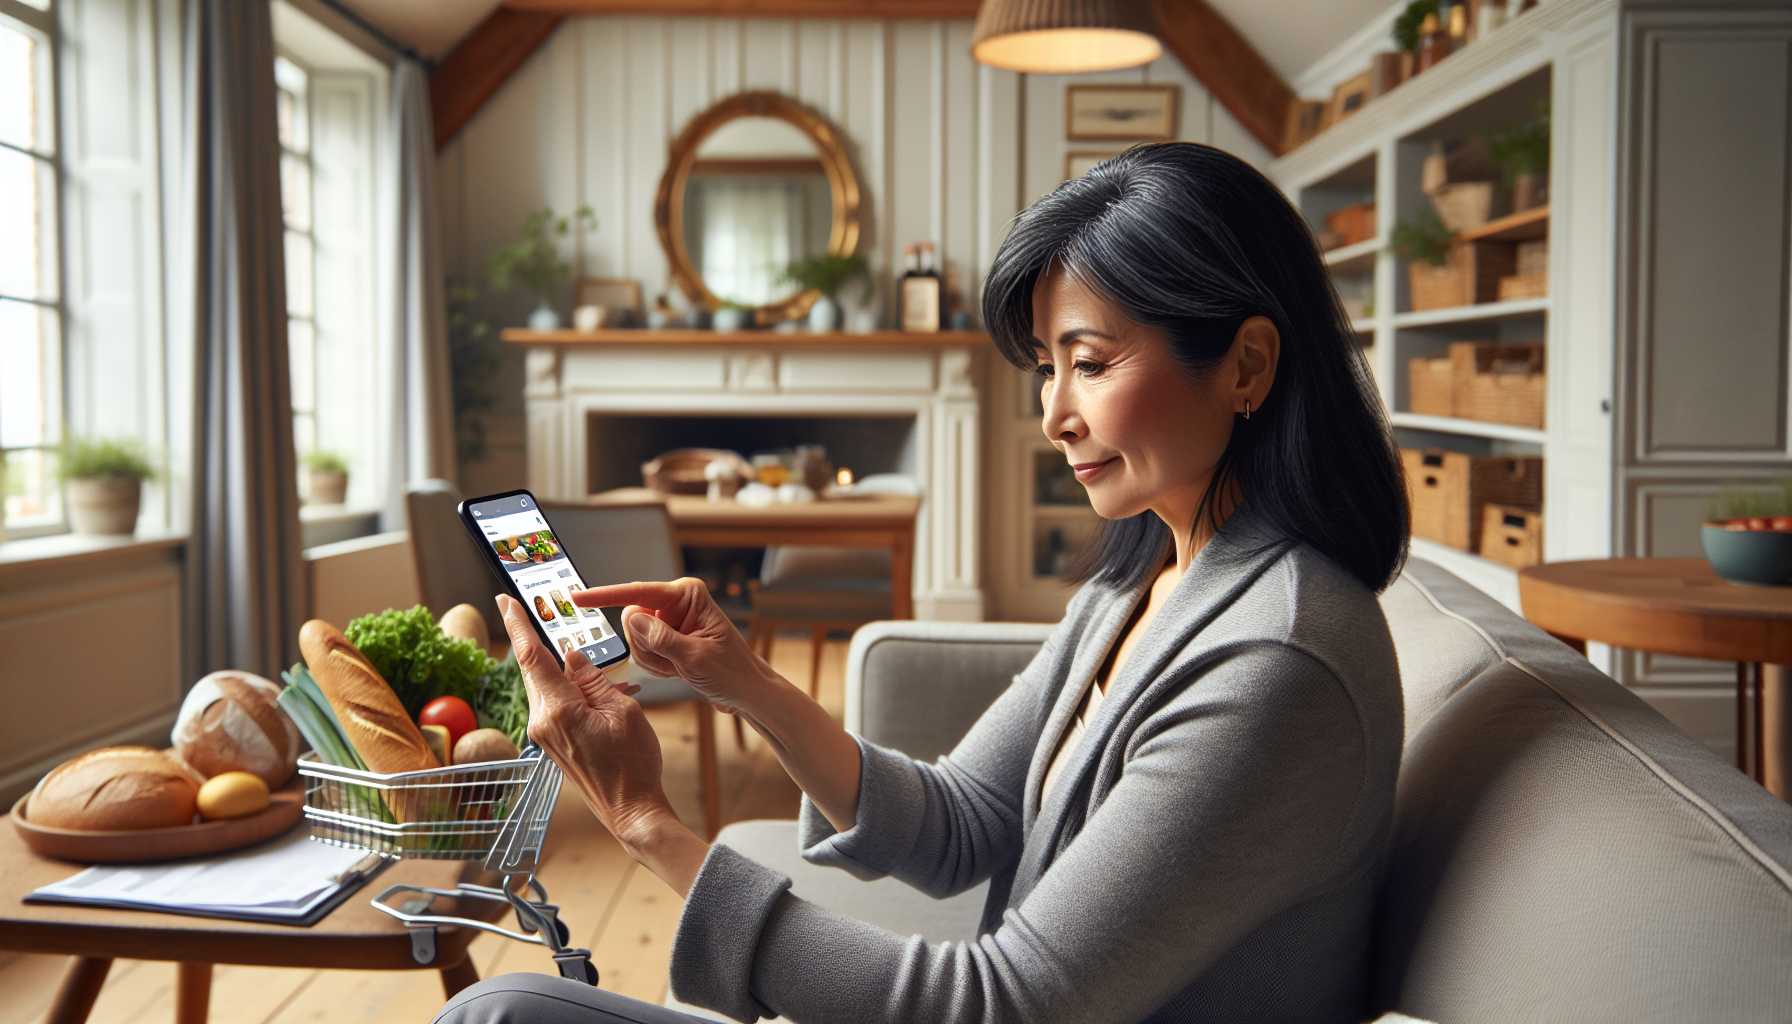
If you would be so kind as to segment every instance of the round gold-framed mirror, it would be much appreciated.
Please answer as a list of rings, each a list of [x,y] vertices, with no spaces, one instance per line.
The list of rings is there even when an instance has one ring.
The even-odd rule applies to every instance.
[[[726,302],[748,309],[753,324],[765,325],[805,315],[820,293],[778,282],[785,265],[804,258],[854,255],[861,233],[861,189],[841,136],[829,120],[799,101],[772,91],[749,91],[730,96],[694,116],[670,144],[668,162],[657,191],[654,224],[675,282],[695,304],[713,312]]]

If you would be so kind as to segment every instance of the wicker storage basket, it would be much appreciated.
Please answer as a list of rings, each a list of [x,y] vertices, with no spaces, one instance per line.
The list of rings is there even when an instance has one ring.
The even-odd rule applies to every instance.
[[[1515,268],[1514,273],[1519,276],[1546,275],[1548,267],[1548,239],[1536,239],[1517,243]]]
[[[1545,297],[1547,293],[1547,276],[1543,274],[1501,276],[1498,283],[1496,297],[1500,301],[1507,301]]]
[[[1443,225],[1452,232],[1460,233],[1485,226],[1493,217],[1496,192],[1493,181],[1472,181],[1445,185],[1428,194],[1432,205]]]
[[[669,451],[642,465],[645,486],[662,495],[681,494],[705,495],[709,489],[705,471],[711,461],[721,459],[733,464],[743,479],[751,479],[751,466],[737,453],[729,450],[705,448],[686,448]]]
[[[1454,416],[1454,362],[1449,356],[1439,357],[1413,357],[1408,360],[1409,386],[1409,409],[1412,413],[1445,417]]]
[[[1536,457],[1476,456],[1439,449],[1401,449],[1401,458],[1407,480],[1413,534],[1471,553],[1480,552],[1481,508],[1489,502],[1540,510],[1542,495],[1542,458]]]
[[[1460,342],[1449,345],[1449,355],[1452,365],[1454,415],[1460,418],[1534,428],[1543,427],[1545,386],[1544,352],[1542,343],[1505,344],[1488,342]]]
[[[1482,508],[1481,553],[1484,558],[1516,568],[1525,568],[1542,562],[1542,513],[1538,510],[1490,502]]]
[[[1349,205],[1335,210],[1325,216],[1326,228],[1337,235],[1336,245],[1340,247],[1356,244],[1375,237],[1376,205],[1372,202]]]
[[[1511,274],[1517,256],[1513,243],[1475,242],[1454,244],[1451,248],[1445,265],[1439,266],[1417,261],[1408,264],[1410,306],[1414,311],[1459,307],[1496,299],[1500,278]]]

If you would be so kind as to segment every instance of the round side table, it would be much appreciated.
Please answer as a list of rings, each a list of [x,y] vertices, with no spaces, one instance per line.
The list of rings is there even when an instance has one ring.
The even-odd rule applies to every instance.
[[[1787,681],[1792,661],[1792,588],[1732,583],[1717,576],[1703,558],[1618,558],[1549,563],[1520,570],[1517,584],[1525,618],[1583,652],[1587,641],[1661,654],[1730,661],[1737,663],[1736,765],[1780,799],[1792,799],[1789,749],[1792,745],[1792,692]],[[1748,711],[1750,690],[1753,697],[1752,743]]]

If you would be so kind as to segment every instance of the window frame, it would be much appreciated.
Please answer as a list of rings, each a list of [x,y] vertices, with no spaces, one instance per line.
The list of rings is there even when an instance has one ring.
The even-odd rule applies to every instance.
[[[290,64],[305,76],[305,91],[295,99],[304,111],[304,149],[294,149],[283,140],[278,140],[282,194],[282,244],[283,264],[288,235],[302,236],[306,241],[310,264],[305,275],[310,291],[304,314],[294,314],[291,294],[287,294],[285,314],[288,327],[289,371],[290,376],[292,325],[295,321],[306,325],[309,334],[310,406],[301,408],[296,402],[290,402],[293,420],[294,458],[300,461],[317,443],[320,372],[317,355],[317,260],[318,254],[316,169],[314,156],[316,119],[312,103],[316,70],[286,48],[276,46],[275,57]],[[302,162],[305,169],[307,223],[303,228],[295,227],[288,215],[284,197],[285,161],[290,158]],[[309,422],[308,444],[301,444],[300,420]],[[276,93],[287,91],[276,82]]]
[[[0,465],[14,452],[56,452],[67,437],[69,402],[66,287],[67,276],[66,255],[67,246],[64,201],[66,186],[62,157],[64,148],[59,34],[57,30],[55,0],[46,0],[43,9],[15,0],[0,0],[0,20],[40,35],[48,55],[46,81],[49,94],[51,148],[47,152],[0,141],[0,151],[22,155],[46,165],[55,191],[50,201],[54,240],[55,297],[51,300],[0,293],[0,299],[46,310],[54,317],[57,342],[54,360],[56,376],[55,394],[44,396],[54,410],[54,440],[46,444],[0,447]],[[70,530],[65,499],[57,495],[55,518],[21,527],[4,519],[4,487],[0,485],[0,541],[65,534]]]

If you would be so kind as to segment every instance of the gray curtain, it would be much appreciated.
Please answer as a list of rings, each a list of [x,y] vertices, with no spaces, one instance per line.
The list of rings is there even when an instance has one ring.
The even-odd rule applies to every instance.
[[[304,605],[286,325],[282,220],[270,7],[265,0],[186,0],[183,19],[185,67],[181,182],[183,202],[174,223],[185,258],[170,274],[173,299],[192,303],[182,321],[191,325],[194,364],[191,484],[191,535],[186,566],[188,680],[218,668],[241,668],[271,676],[294,661]]]
[[[378,390],[383,406],[383,441],[381,445],[382,527],[389,530],[406,528],[406,482],[433,479],[453,481],[457,476],[444,296],[434,184],[435,150],[426,76],[414,61],[399,60],[392,76],[391,102],[378,214],[384,271]]]

